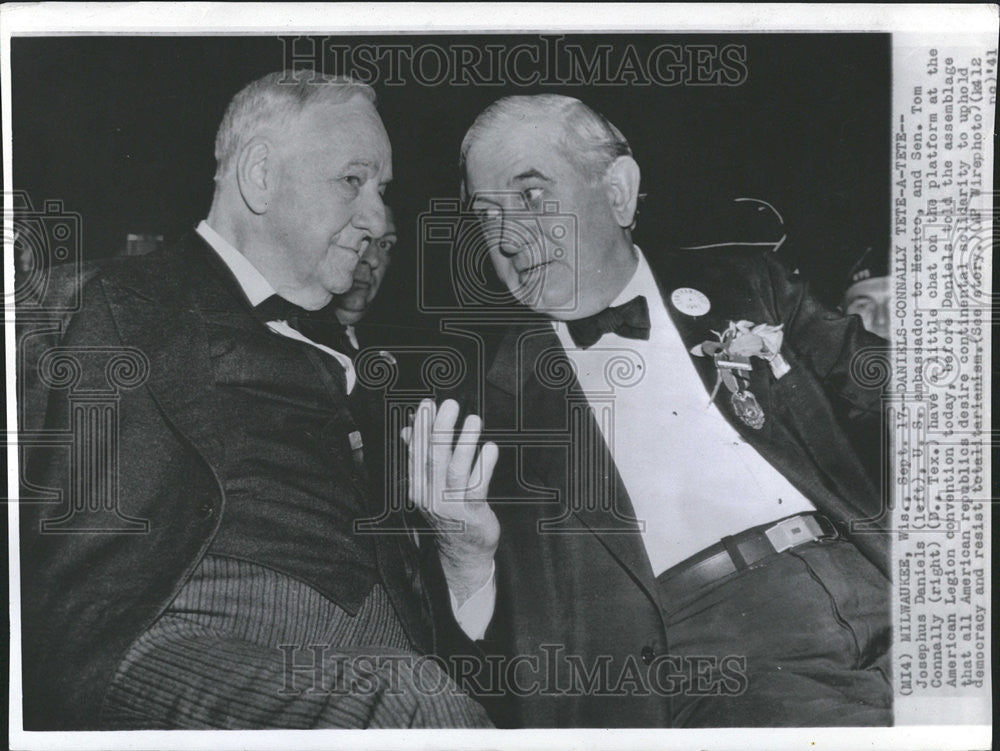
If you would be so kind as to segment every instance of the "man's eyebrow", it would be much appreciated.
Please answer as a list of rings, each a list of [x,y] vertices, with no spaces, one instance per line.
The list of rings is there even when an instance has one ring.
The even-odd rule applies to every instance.
[[[541,179],[551,183],[551,178],[534,168],[531,168],[514,176],[510,182],[520,182],[531,179]]]
[[[497,191],[476,191],[471,194],[471,203],[474,205],[483,202],[499,205],[499,202],[492,197],[497,196]]]

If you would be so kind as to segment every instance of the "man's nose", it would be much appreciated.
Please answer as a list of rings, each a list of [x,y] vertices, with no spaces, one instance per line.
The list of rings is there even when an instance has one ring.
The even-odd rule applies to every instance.
[[[372,276],[373,267],[371,263],[371,259],[367,252],[361,257],[361,258],[355,268],[354,277],[356,281],[368,283],[371,282],[373,275]]]
[[[516,237],[511,219],[504,210],[498,207],[490,210],[482,220],[483,230],[488,245],[498,248],[505,256],[509,257],[517,254],[520,249],[520,243],[516,241]]]
[[[367,280],[378,265],[375,254],[372,253],[372,249],[378,241],[372,241],[361,256],[357,268],[356,276],[360,276]]]
[[[380,240],[374,239],[368,246],[362,255],[361,259],[361,263],[366,265],[372,270],[376,270],[381,266],[383,253],[380,247]]]
[[[372,189],[370,195],[364,198],[354,217],[353,223],[355,227],[366,232],[374,245],[374,239],[382,236],[387,231],[387,219],[386,206],[377,190]]]

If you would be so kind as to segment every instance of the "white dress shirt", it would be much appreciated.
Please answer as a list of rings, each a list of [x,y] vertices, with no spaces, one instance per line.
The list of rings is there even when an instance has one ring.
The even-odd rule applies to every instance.
[[[258,305],[276,292],[274,288],[253,264],[240,252],[216,232],[203,219],[195,230],[220,257],[233,274],[252,306]],[[492,572],[489,580],[459,608],[453,593],[449,592],[453,611],[460,626],[471,639],[482,639],[493,614],[495,599],[495,578]],[[277,334],[309,344],[334,357],[345,369],[347,394],[351,393],[356,383],[356,375],[352,359],[347,355],[310,339],[283,321],[268,321],[267,326]],[[347,326],[347,335],[356,349],[360,348],[353,325]]]
[[[576,371],[577,378],[595,414],[612,411],[613,420],[597,419],[640,523],[642,538],[655,575],[727,536],[796,513],[815,510],[814,506],[730,426],[710,397],[667,310],[650,267],[637,247],[638,264],[633,277],[612,305],[622,305],[638,295],[646,297],[650,316],[650,338],[644,341],[607,334],[586,351],[575,346],[564,323],[553,322],[556,333]],[[608,383],[609,361],[617,356],[634,364],[633,376],[620,378],[624,383]],[[715,400],[729,398],[728,389],[721,387]]]

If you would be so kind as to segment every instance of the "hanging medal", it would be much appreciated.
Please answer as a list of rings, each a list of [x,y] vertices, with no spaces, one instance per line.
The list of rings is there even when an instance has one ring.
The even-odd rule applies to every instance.
[[[735,413],[740,420],[751,428],[757,430],[761,429],[765,422],[765,415],[756,398],[752,391],[745,389],[742,391],[732,392],[730,401]]]
[[[719,351],[713,357],[720,380],[712,394],[714,399],[720,384],[725,385],[730,394],[730,403],[736,416],[749,427],[755,430],[761,429],[765,421],[765,415],[754,393],[748,388],[749,374],[753,369],[749,357],[729,354],[724,351]]]
[[[731,322],[724,333],[713,332],[720,341],[706,341],[690,349],[693,355],[712,357],[717,370],[718,380],[710,397],[713,402],[721,386],[725,385],[730,394],[730,403],[735,414],[744,424],[755,430],[760,430],[765,423],[765,414],[755,395],[749,388],[749,374],[752,370],[751,357],[759,357],[768,362],[776,379],[783,377],[791,369],[780,353],[783,334],[781,325],[759,324],[755,325],[748,321]]]

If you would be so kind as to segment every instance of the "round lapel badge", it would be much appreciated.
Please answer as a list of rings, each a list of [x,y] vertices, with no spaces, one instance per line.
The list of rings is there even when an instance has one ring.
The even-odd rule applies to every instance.
[[[709,299],[705,294],[694,288],[683,287],[674,290],[671,295],[671,302],[675,308],[684,314],[694,317],[702,316],[709,312],[711,305]]]

